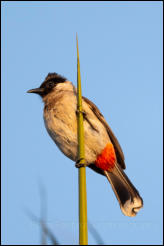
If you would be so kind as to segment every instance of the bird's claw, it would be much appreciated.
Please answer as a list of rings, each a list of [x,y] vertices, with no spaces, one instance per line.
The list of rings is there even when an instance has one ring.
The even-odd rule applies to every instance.
[[[77,168],[86,167],[87,166],[86,162],[84,158],[81,158],[77,160],[75,166]],[[83,159],[85,162],[84,163],[80,163]]]
[[[86,111],[85,113],[82,109],[82,111],[78,109],[76,110],[76,114],[82,113],[85,118],[86,115]]]

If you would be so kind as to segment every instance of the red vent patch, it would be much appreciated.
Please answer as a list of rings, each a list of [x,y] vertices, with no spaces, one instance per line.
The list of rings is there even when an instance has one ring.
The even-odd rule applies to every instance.
[[[98,168],[108,171],[112,171],[112,170],[114,166],[116,161],[116,157],[114,148],[112,144],[113,143],[108,143],[104,149],[102,150],[101,154],[98,155],[96,161],[95,160],[95,164]]]

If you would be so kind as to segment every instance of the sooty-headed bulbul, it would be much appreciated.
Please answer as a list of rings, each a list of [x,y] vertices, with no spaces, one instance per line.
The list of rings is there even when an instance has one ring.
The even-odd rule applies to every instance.
[[[132,217],[136,215],[139,210],[143,207],[143,201],[137,190],[133,185],[123,170],[125,167],[124,155],[120,145],[117,139],[101,113],[94,103],[84,97],[82,99],[82,104],[84,120],[85,155],[85,164],[90,168],[100,174],[106,176],[110,183],[120,205],[120,207],[124,215]],[[77,91],[74,85],[68,80],[62,76],[56,73],[49,73],[39,88],[29,90],[28,93],[34,93],[38,94],[42,97],[44,104],[44,118],[45,126],[49,134],[59,148],[67,157],[78,163],[77,117]]]

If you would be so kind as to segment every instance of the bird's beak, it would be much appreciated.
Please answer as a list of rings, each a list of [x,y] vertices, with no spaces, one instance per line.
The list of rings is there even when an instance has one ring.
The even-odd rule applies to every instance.
[[[42,94],[44,92],[44,88],[34,88],[36,89],[31,89],[27,91],[27,93],[31,93]]]

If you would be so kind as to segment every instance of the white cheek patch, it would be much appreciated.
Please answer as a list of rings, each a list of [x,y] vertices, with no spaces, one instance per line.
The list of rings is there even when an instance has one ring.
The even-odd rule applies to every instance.
[[[73,86],[71,82],[69,81],[68,81],[61,83],[57,83],[55,87],[54,86],[54,91],[59,90],[61,90],[64,91],[62,90],[66,91],[70,90],[73,91]]]

